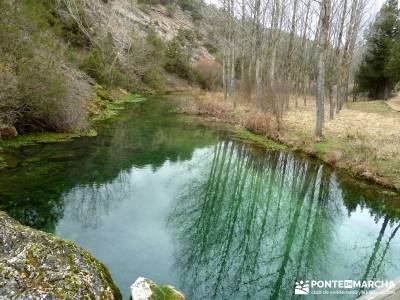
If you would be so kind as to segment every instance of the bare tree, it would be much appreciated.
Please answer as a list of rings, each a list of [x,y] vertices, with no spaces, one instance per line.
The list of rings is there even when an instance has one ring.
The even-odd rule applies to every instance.
[[[328,45],[328,33],[329,29],[330,15],[331,5],[330,0],[324,0],[320,2],[320,23],[321,33],[319,38],[318,49],[318,71],[316,97],[316,128],[315,133],[317,138],[322,138],[322,130],[324,119],[324,107],[325,85],[325,79],[326,57]]]

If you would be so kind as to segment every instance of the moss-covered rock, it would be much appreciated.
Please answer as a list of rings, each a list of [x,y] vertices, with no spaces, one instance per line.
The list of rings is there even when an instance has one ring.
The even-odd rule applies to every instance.
[[[97,260],[85,250],[71,242],[63,240],[52,235],[32,229],[22,225],[3,212],[0,212],[0,295],[6,299],[121,299],[121,294],[113,282],[110,274],[103,264]]]
[[[184,294],[176,289],[172,286],[168,285],[158,285],[151,280],[143,277],[139,277],[131,286],[132,300],[185,300],[186,298]]]

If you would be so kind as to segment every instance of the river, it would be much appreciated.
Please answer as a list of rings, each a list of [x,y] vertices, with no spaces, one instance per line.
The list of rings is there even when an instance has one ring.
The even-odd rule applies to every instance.
[[[138,276],[148,277],[158,283],[172,284],[183,291],[190,299],[292,299],[296,280],[389,280],[400,276],[400,200],[390,193],[368,183],[357,181],[316,160],[290,151],[270,151],[239,141],[224,129],[212,128],[193,118],[174,113],[166,101],[157,98],[130,105],[115,118],[98,123],[98,136],[77,139],[71,142],[25,147],[12,153],[12,168],[0,171],[0,208],[22,223],[46,231],[75,242],[89,251],[107,266],[125,298],[129,299],[129,287]],[[354,299],[354,295],[332,295],[329,299]],[[357,294],[364,292],[360,287]]]

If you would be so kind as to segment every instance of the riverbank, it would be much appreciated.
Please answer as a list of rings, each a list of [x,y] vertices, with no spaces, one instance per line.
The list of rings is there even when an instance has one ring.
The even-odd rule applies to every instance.
[[[329,111],[325,113],[324,139],[316,140],[314,136],[315,117],[314,100],[309,97],[307,105],[303,106],[303,100],[299,101],[300,105],[296,108],[293,100],[288,112],[279,123],[269,114],[261,112],[250,105],[245,103],[240,103],[235,110],[230,102],[225,100],[221,93],[200,92],[180,96],[179,112],[206,117],[233,125],[239,130],[245,129],[264,138],[270,139],[288,146],[294,150],[300,150],[318,158],[335,167],[345,170],[353,176],[363,178],[388,188],[400,191],[400,114],[392,110],[386,103],[379,101],[348,103],[345,107],[333,120],[329,120]]]
[[[90,102],[90,107],[87,108],[89,115],[90,126],[86,130],[75,132],[39,132],[23,134],[17,136],[9,140],[0,140],[0,169],[8,167],[7,158],[7,152],[17,148],[39,144],[55,143],[60,142],[66,142],[81,137],[92,137],[98,135],[94,124],[98,121],[108,119],[116,115],[124,108],[127,103],[134,103],[143,101],[146,99],[140,94],[130,93],[120,89],[110,92],[98,85],[96,85],[96,97],[95,101]]]

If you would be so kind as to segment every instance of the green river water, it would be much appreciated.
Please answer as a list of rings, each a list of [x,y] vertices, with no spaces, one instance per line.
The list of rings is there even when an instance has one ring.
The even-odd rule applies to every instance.
[[[129,298],[129,287],[138,276],[148,277],[160,284],[171,284],[182,290],[190,299],[292,299],[296,280],[388,280],[400,277],[400,199],[370,184],[353,180],[322,163],[289,151],[270,151],[238,141],[224,130],[207,126],[192,118],[171,112],[170,107],[163,99],[150,99],[143,102],[129,105],[118,117],[98,123],[99,136],[79,139],[70,142],[26,147],[12,153],[10,168],[0,171],[0,208],[22,223],[57,235],[75,242],[89,251],[107,266],[125,298]],[[353,299],[365,290],[359,288],[350,295],[318,296],[307,296],[307,299]]]

